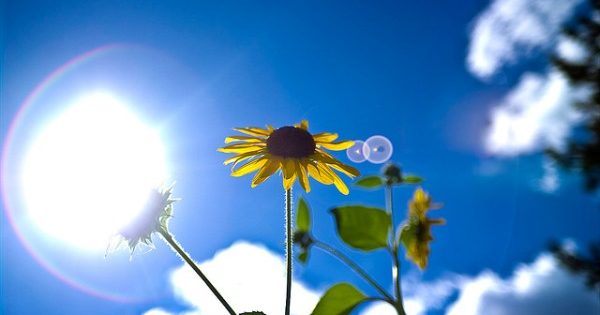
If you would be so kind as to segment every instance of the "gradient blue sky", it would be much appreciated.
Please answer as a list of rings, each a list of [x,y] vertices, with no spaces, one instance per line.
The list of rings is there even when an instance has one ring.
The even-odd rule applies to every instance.
[[[9,150],[20,151],[40,121],[48,120],[60,107],[62,101],[92,90],[107,90],[125,100],[150,124],[158,127],[165,142],[172,179],[176,180],[175,195],[180,198],[170,229],[199,263],[239,240],[260,244],[283,256],[283,196],[280,180],[274,178],[251,190],[249,177],[232,178],[222,162],[226,156],[215,151],[235,126],[274,124],[281,127],[308,118],[312,132],[336,131],[345,139],[364,139],[380,133],[394,143],[393,159],[409,172],[426,177],[423,187],[446,206],[437,213],[449,223],[435,229],[429,268],[422,273],[405,261],[402,272],[430,284],[451,274],[473,279],[488,269],[503,279],[511,277],[520,264],[532,264],[546,249],[549,240],[572,240],[581,247],[600,238],[598,199],[582,192],[580,177],[558,171],[559,186],[545,192],[539,182],[548,173],[538,146],[508,154],[487,149],[484,140],[494,121],[493,112],[520,83],[525,73],[547,73],[547,57],[553,48],[556,35],[543,44],[516,46],[521,52],[490,76],[472,70],[467,60],[476,22],[493,4],[488,1],[434,2],[382,1],[375,4],[362,1],[296,2],[266,1],[222,1],[215,3],[184,1],[19,1],[1,2],[1,130],[4,140],[22,103],[42,81],[71,59],[103,46],[100,51],[74,65],[47,85],[42,101],[35,103],[16,133],[20,138]],[[0,306],[3,314],[142,314],[156,306],[174,313],[191,308],[173,293],[168,273],[182,264],[160,239],[156,250],[129,260],[125,251],[111,256],[84,254],[44,240],[26,227],[20,228],[37,252],[34,260],[8,221],[3,206]],[[313,208],[316,235],[340,247],[328,208],[353,202],[383,206],[383,193],[353,189],[347,198],[331,187],[314,185],[311,194],[302,193]],[[296,275],[307,287],[319,291],[338,281],[349,280],[368,292],[373,292],[332,258],[316,252],[307,266],[296,269]],[[387,256],[382,252],[362,256],[350,250],[346,251],[387,287],[391,286]],[[457,299],[462,289],[458,284],[430,314],[441,314]],[[396,195],[398,220],[402,219],[412,188],[401,188]],[[105,294],[140,298],[137,302],[119,302],[83,292],[81,287]],[[364,175],[378,172],[381,165],[354,164]],[[52,274],[44,264],[51,264],[60,277]],[[336,157],[351,164],[342,152]],[[60,278],[70,278],[80,289]]]

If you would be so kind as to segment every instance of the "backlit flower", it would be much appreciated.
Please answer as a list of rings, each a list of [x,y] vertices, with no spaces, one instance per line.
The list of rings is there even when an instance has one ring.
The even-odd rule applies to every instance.
[[[334,142],[339,136],[334,133],[325,133],[311,134],[308,130],[308,122],[304,120],[295,126],[286,126],[276,129],[268,125],[266,129],[256,127],[238,128],[233,129],[247,135],[226,137],[225,143],[232,143],[222,148],[218,148],[220,152],[237,154],[224,162],[225,165],[233,163],[231,176],[241,176],[256,171],[251,186],[256,187],[280,169],[283,177],[283,185],[286,190],[291,188],[297,178],[305,191],[310,192],[309,176],[321,183],[327,185],[333,184],[342,194],[348,194],[348,188],[334,170],[341,172],[352,178],[359,175],[358,170],[339,161],[324,150],[346,150],[353,145],[353,141]],[[244,165],[237,167],[238,163],[245,161]]]
[[[163,233],[168,233],[168,228],[167,224],[173,212],[173,203],[178,199],[171,199],[173,186],[170,187],[157,189],[151,191],[143,208],[135,218],[127,225],[120,229],[119,234],[126,243],[132,252],[135,250],[136,246],[142,243],[152,247],[152,242],[151,235],[155,232]]]
[[[400,239],[406,249],[406,257],[423,269],[428,265],[428,259],[430,251],[429,243],[433,238],[431,232],[431,226],[444,224],[446,220],[440,219],[432,219],[427,216],[427,212],[431,209],[438,209],[442,205],[433,204],[429,195],[419,187],[415,192],[412,199],[409,204],[409,216],[407,222],[403,227],[401,232]]]

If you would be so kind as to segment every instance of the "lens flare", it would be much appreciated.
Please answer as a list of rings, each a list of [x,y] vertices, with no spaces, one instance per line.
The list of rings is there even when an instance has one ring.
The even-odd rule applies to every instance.
[[[365,156],[363,148],[364,148],[364,141],[359,140],[355,140],[353,146],[347,149],[346,154],[350,161],[357,163],[361,163],[367,160],[366,156]]]
[[[50,237],[84,250],[102,250],[117,231],[131,220],[142,208],[149,191],[158,186],[166,179],[166,166],[163,146],[157,134],[138,120],[121,101],[106,93],[97,92],[80,98],[69,108],[41,130],[26,153],[22,168],[21,184],[28,214],[35,225]]]
[[[367,139],[363,145],[363,151],[367,160],[372,163],[379,164],[384,163],[390,159],[392,155],[393,151],[393,147],[391,141],[387,138],[378,134]]]
[[[2,196],[6,218],[21,243],[37,263],[58,279],[90,295],[121,302],[140,302],[155,298],[162,292],[162,284],[144,280],[151,273],[168,268],[168,260],[160,256],[154,257],[152,266],[147,265],[142,258],[129,261],[129,255],[111,255],[108,262],[104,257],[107,235],[132,218],[148,189],[167,173],[165,148],[159,138],[174,109],[173,104],[186,103],[191,87],[200,85],[197,75],[164,53],[141,46],[122,44],[111,44],[81,54],[61,65],[38,84],[24,100],[14,115],[5,138],[0,168]],[[171,82],[174,77],[183,78],[181,82]]]

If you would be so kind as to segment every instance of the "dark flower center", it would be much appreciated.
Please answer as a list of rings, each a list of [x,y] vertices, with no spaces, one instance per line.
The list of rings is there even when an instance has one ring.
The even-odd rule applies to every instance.
[[[267,150],[273,155],[285,158],[307,158],[315,152],[316,146],[314,139],[310,133],[303,129],[290,126],[284,126],[272,132],[267,141]]]

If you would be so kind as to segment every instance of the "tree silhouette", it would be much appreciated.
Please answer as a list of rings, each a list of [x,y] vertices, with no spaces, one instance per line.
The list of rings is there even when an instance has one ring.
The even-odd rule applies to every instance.
[[[589,0],[589,9],[585,15],[578,18],[575,23],[564,28],[563,34],[586,50],[585,58],[575,61],[566,59],[558,55],[552,56],[552,62],[555,67],[566,76],[573,86],[590,88],[591,94],[587,99],[579,101],[573,104],[584,116],[583,122],[569,140],[565,149],[561,151],[551,148],[546,150],[547,154],[565,169],[580,171],[584,179],[585,189],[590,192],[595,192],[600,186],[600,0]],[[557,260],[567,269],[574,273],[584,274],[586,281],[586,285],[600,294],[600,242],[590,244],[588,257],[572,252],[561,246],[556,242],[552,242],[549,248]]]
[[[584,275],[586,279],[586,285],[591,289],[596,289],[600,295],[600,242],[589,244],[589,257],[577,254],[560,245],[556,242],[552,242],[549,247],[550,250],[560,263],[569,270],[574,273],[580,273]]]
[[[590,8],[585,15],[578,18],[575,23],[564,28],[563,32],[565,36],[577,43],[587,52],[584,59],[575,61],[566,59],[558,55],[552,57],[552,64],[566,76],[572,85],[576,87],[585,87],[591,90],[591,97],[573,104],[584,116],[584,120],[568,142],[565,149],[560,151],[553,148],[546,149],[547,154],[565,169],[580,171],[583,177],[586,190],[592,192],[598,189],[600,184],[600,0],[590,0]]]

